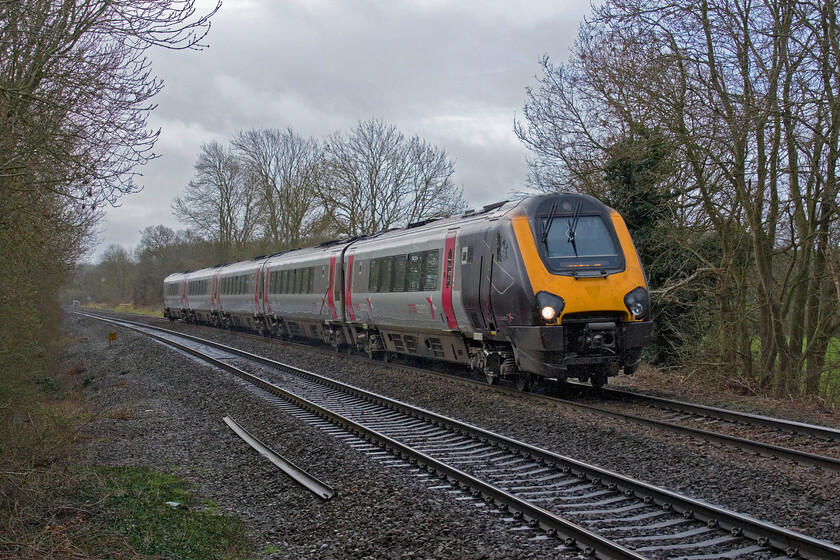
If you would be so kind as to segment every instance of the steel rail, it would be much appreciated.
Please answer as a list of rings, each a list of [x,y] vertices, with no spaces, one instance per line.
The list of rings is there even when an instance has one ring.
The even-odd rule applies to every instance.
[[[268,459],[289,476],[303,486],[324,500],[328,500],[335,496],[335,490],[328,485],[278,454],[249,432],[228,415],[222,419],[235,433],[253,448]]]
[[[649,426],[712,442],[718,443],[772,457],[789,460],[802,464],[807,464],[835,472],[840,472],[840,460],[834,458],[771,444],[753,441],[748,439],[681,425],[661,420],[651,419],[640,416],[619,412],[596,406],[547,396],[538,395],[534,397],[558,403],[571,408],[602,415],[637,424]]]
[[[602,391],[604,395],[619,399],[629,400],[703,416],[756,425],[790,432],[833,440],[840,442],[840,430],[829,427],[810,424],[737,411],[716,407],[663,398],[630,391],[604,388]]]
[[[813,559],[840,559],[840,546],[791,531],[782,527],[669,491],[632,478],[530,445],[436,413],[338,382],[329,378],[222,344],[162,328],[140,324],[145,328],[181,337],[267,365],[294,373],[365,399],[464,434],[469,434],[480,439],[555,467],[559,466],[587,479],[614,486],[625,493],[657,504],[666,509],[677,511],[687,517],[694,517],[713,526],[718,526],[737,535],[743,535],[764,545],[768,545],[791,554]],[[91,317],[136,329],[128,321],[114,320],[91,314]],[[219,367],[228,370],[237,368],[219,361]],[[244,374],[270,386],[274,386],[244,371]],[[313,412],[320,407],[305,401]],[[176,343],[163,339],[168,345],[183,346]],[[405,446],[394,441],[402,452]],[[154,338],[162,339],[154,334],[144,333]],[[541,524],[537,515],[525,519],[536,519]],[[429,456],[424,459],[437,462]],[[453,468],[443,465],[447,471]],[[195,352],[184,347],[190,354]],[[371,431],[361,427],[363,432]]]
[[[601,407],[551,396],[529,393],[492,385],[493,390],[512,395],[526,395],[531,398],[632,423],[651,427],[759,454],[768,457],[791,461],[800,464],[813,466],[834,472],[840,472],[840,459],[721,433],[616,411]],[[665,403],[681,404],[684,408],[672,407],[685,412],[703,415],[702,411],[706,411],[711,416],[713,411],[720,411],[715,417],[790,431],[796,429],[800,433],[827,438],[840,437],[840,430],[824,427],[754,415],[677,401],[673,401],[651,396],[649,400]],[[477,386],[488,386],[487,384],[457,376],[405,365],[382,363],[381,365],[411,371],[417,371]],[[637,398],[641,401],[648,400],[647,396],[628,392],[604,389],[604,394],[614,394],[629,398]],[[355,356],[344,356],[347,358],[364,360]],[[245,334],[249,338],[265,338]],[[301,345],[307,348],[318,348],[310,345]],[[754,418],[754,422],[747,418]]]
[[[640,402],[697,415],[770,428],[840,442],[840,429],[754,414],[716,407],[663,398],[636,392],[616,389],[605,388],[601,389],[601,394],[620,399]],[[763,454],[792,460],[823,467],[832,470],[837,470],[840,461],[830,458],[824,464],[820,464],[820,455],[798,452],[792,449],[754,442],[758,446],[765,446],[775,452]],[[455,378],[462,382],[478,386],[489,386],[485,383],[432,370],[401,364],[392,364],[385,362],[376,362],[380,365],[411,371],[415,371],[447,378]],[[588,406],[573,401],[534,393],[525,393],[535,398],[570,405]],[[661,424],[670,424],[671,431],[680,431],[689,434],[695,429],[663,421],[652,420]],[[285,341],[283,343],[334,354],[328,350],[309,344]],[[498,386],[490,386],[495,390],[505,393],[521,395],[521,391]],[[736,437],[729,441],[724,435],[717,443],[733,444],[737,447],[741,447]],[[639,417],[649,426],[651,421],[638,416],[626,414],[622,419],[633,422]],[[244,337],[266,341],[266,337],[245,333],[233,333]],[[613,412],[590,404],[587,410],[608,413]],[[342,355],[345,359],[370,360],[359,356],[349,355]],[[704,440],[703,433],[714,434],[700,429],[697,435]],[[581,388],[590,389],[589,385],[580,385]],[[754,446],[749,450],[762,452]]]
[[[237,367],[203,353],[191,347],[143,330],[150,329],[161,331],[228,352],[251,359],[260,358],[243,351],[180,333],[142,324],[143,329],[131,326],[130,322],[87,315],[87,316],[129,328],[196,357],[216,367],[233,374],[265,391],[289,401],[338,425],[343,426],[354,434],[378,445],[392,453],[443,479],[448,479],[465,490],[477,492],[489,503],[504,504],[506,508],[532,526],[538,526],[548,533],[565,539],[568,544],[576,546],[584,552],[604,559],[627,560],[647,560],[647,558],[563,518],[482,481],[460,470],[441,462],[398,441],[296,395]],[[274,367],[298,370],[290,366],[274,362]],[[321,377],[310,372],[300,371],[310,376]],[[271,362],[262,358],[258,362]]]

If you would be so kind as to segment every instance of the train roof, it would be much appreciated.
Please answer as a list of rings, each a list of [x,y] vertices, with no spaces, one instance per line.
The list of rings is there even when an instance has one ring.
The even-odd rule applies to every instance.
[[[612,210],[595,197],[578,193],[548,193],[509,200],[505,200],[485,205],[479,210],[470,210],[455,216],[443,218],[434,218],[412,223],[405,227],[386,230],[362,236],[327,241],[313,247],[291,249],[242,261],[220,264],[211,267],[172,274],[165,279],[171,281],[179,276],[197,277],[221,270],[225,272],[248,269],[268,261],[272,264],[280,264],[285,261],[304,262],[328,253],[337,253],[349,245],[363,245],[410,236],[415,236],[450,229],[456,226],[460,228],[485,221],[497,220],[515,210],[526,215],[532,215],[546,210],[545,205],[559,198],[583,201],[585,204],[584,211],[608,211]],[[558,207],[557,212],[564,211]]]

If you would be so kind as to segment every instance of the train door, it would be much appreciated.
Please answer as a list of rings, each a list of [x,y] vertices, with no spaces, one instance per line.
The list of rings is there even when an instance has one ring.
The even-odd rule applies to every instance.
[[[493,292],[492,288],[494,267],[494,260],[497,249],[496,245],[497,241],[494,227],[488,227],[484,234],[480,249],[481,248],[479,262],[480,266],[479,279],[479,304],[483,321],[486,330],[492,331],[496,331],[496,322],[492,307],[492,300]]]
[[[447,233],[444,249],[444,274],[442,286],[442,306],[448,330],[458,330],[458,325],[453,308],[452,299],[452,294],[454,281],[455,265],[455,244],[457,232],[455,229]]]
[[[330,257],[329,266],[328,280],[327,303],[331,318],[334,320],[338,320],[338,314],[336,310],[336,305],[340,305],[342,285],[340,277],[342,276],[340,273],[341,266],[336,267],[336,255],[334,254]]]

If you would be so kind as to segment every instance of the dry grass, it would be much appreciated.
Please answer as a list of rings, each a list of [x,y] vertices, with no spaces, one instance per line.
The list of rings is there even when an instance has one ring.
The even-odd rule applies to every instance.
[[[127,405],[117,406],[110,409],[103,415],[107,418],[117,420],[128,420],[134,417],[134,413],[133,408]]]
[[[89,303],[81,306],[83,308],[119,312],[131,313],[146,316],[159,317],[163,317],[163,309],[159,306],[136,306],[132,303],[122,303],[115,305],[104,303]]]
[[[249,557],[251,546],[240,522],[227,517],[172,509],[164,504],[175,495],[181,503],[188,503],[192,499],[178,479],[144,469],[111,469],[87,464],[80,455],[84,450],[81,428],[103,416],[119,420],[129,420],[134,414],[130,406],[118,406],[98,416],[91,413],[80,389],[88,382],[85,366],[80,364],[58,367],[52,352],[46,351],[36,355],[0,353],[0,450],[0,560],[33,560],[110,558],[114,560],[148,558],[222,558],[235,559]],[[48,343],[59,345],[69,343],[52,337]]]

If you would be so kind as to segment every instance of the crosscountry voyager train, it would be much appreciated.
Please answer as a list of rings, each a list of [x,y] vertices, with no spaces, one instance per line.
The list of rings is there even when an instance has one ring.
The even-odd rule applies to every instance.
[[[272,337],[309,339],[387,359],[397,354],[461,363],[484,372],[488,382],[513,381],[523,391],[540,378],[576,378],[600,387],[617,372],[633,373],[640,363],[643,348],[651,342],[650,301],[645,274],[622,216],[593,197],[577,194],[550,194],[490,205],[478,211],[351,239],[328,242],[316,247],[291,250],[252,260],[170,275],[164,282],[164,316],[176,320],[249,330]]]

